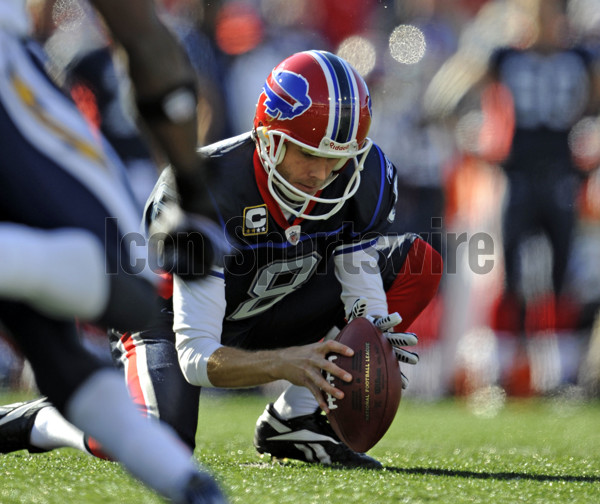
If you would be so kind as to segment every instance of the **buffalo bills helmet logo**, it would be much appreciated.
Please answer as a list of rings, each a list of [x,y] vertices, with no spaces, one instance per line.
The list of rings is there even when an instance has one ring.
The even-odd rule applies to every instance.
[[[287,120],[292,119],[301,115],[311,106],[312,101],[308,93],[308,81],[302,76],[292,72],[286,71],[279,71],[272,74],[272,85],[267,81],[263,87],[263,91],[267,98],[264,103],[266,113],[275,119]]]

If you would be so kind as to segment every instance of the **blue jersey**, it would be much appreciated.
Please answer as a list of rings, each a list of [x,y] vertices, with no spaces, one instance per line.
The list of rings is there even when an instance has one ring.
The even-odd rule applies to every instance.
[[[209,157],[209,185],[218,216],[234,252],[225,259],[223,271],[214,274],[223,276],[225,283],[226,308],[223,334],[237,325],[246,327],[258,321],[252,319],[266,313],[296,291],[306,293],[307,287],[319,284],[328,285],[327,294],[321,290],[317,294],[326,305],[331,300],[337,307],[341,306],[339,299],[340,288],[333,273],[333,257],[343,249],[372,247],[377,239],[387,233],[393,233],[394,209],[397,197],[395,167],[375,144],[365,162],[358,191],[338,212],[326,220],[285,219],[266,187],[266,174],[257,156],[254,141],[249,133],[202,149]],[[161,176],[147,206],[146,219],[150,219],[158,213],[162,204],[175,197],[171,172],[167,170]],[[320,195],[326,199],[341,196],[352,173],[344,170]],[[299,230],[292,240],[286,230],[299,225]],[[323,213],[318,202],[312,210],[316,213]],[[308,310],[306,295],[301,303]]]
[[[515,132],[510,155],[506,165],[509,170],[530,171],[535,172],[540,169],[569,170],[571,166],[571,151],[569,143],[569,136],[572,127],[589,112],[593,58],[588,51],[578,48],[559,50],[547,54],[533,50],[520,50],[509,48],[497,50],[492,59],[492,67],[499,80],[508,87],[513,97],[515,116]]]

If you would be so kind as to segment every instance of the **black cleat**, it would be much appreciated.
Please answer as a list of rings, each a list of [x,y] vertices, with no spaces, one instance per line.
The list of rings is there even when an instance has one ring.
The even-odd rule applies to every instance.
[[[334,432],[325,415],[319,409],[313,414],[297,417],[287,420],[282,419],[275,411],[270,403],[257,421],[254,439],[254,446],[260,454],[267,453],[277,459],[295,459],[310,463],[314,463],[355,468],[376,469],[382,469],[381,463],[375,459],[363,453],[354,452],[340,440]]]
[[[0,453],[8,453],[24,449],[32,453],[39,453],[49,451],[35,447],[30,444],[30,436],[36,416],[41,409],[52,405],[43,397],[35,400],[0,406]]]
[[[183,492],[181,499],[176,499],[172,502],[176,504],[228,504],[228,501],[211,475],[207,473],[196,473],[191,476]]]

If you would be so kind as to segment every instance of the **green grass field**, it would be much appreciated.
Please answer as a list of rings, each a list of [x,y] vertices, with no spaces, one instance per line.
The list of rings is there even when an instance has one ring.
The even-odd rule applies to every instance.
[[[430,403],[404,400],[394,423],[384,438],[370,453],[381,460],[386,468],[382,471],[343,470],[292,462],[279,464],[259,457],[251,445],[254,425],[267,400],[255,395],[226,395],[202,398],[196,457],[218,475],[233,503],[351,504],[394,503],[600,503],[600,404],[543,400],[511,401],[493,418],[485,418],[471,414],[461,400]],[[46,454],[30,455],[24,451],[0,456],[0,504],[33,503],[72,504],[89,503],[149,504],[163,501],[129,477],[117,464],[94,459],[72,450],[65,449]],[[0,395],[0,404],[12,400],[14,396]]]

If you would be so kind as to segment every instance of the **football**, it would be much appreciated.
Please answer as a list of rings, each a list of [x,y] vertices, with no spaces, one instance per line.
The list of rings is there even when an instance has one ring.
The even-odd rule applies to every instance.
[[[330,411],[327,416],[332,427],[340,439],[354,451],[364,453],[374,446],[385,434],[395,417],[401,398],[402,389],[400,368],[391,345],[383,336],[380,330],[368,320],[364,318],[356,318],[343,328],[335,339],[353,349],[355,354],[351,357],[345,357],[338,354],[330,354],[327,358],[351,374],[353,378],[352,382],[345,382],[326,372],[326,379],[336,387],[344,392],[344,398],[340,400],[328,394],[324,395]]]

